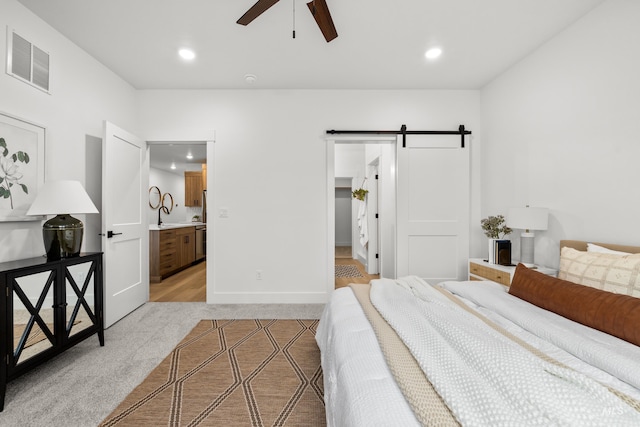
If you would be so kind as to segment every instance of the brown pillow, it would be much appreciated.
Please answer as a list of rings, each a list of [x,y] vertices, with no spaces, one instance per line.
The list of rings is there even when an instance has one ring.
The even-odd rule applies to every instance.
[[[530,269],[518,263],[510,288],[509,293],[528,302],[569,319],[617,337],[634,344],[640,346],[640,299],[625,295],[617,294],[577,284],[550,276]]]

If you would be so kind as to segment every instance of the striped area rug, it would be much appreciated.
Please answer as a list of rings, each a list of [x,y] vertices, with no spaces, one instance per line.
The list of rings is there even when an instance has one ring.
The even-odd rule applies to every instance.
[[[149,375],[100,425],[109,426],[326,426],[320,353],[314,338],[318,320],[202,320]]]

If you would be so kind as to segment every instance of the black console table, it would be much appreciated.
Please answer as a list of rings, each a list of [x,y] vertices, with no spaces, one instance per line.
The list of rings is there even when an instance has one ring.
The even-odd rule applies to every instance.
[[[102,252],[83,253],[78,256],[54,261],[41,257],[0,263],[0,330],[2,334],[0,341],[0,411],[4,410],[4,401],[8,382],[89,337],[97,333],[100,345],[104,346],[103,309],[103,285]]]

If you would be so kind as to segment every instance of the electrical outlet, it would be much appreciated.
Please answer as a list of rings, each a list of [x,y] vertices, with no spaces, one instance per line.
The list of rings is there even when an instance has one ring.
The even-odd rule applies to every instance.
[[[262,280],[263,276],[263,274],[262,270],[256,270],[256,280]]]

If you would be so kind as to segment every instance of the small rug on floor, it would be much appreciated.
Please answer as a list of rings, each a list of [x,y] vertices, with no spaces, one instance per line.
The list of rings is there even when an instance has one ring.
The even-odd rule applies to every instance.
[[[360,272],[356,266],[352,265],[335,265],[335,277],[364,277]]]
[[[314,339],[318,320],[202,320],[123,402],[102,422],[100,426],[292,426],[326,426],[320,351]]]

